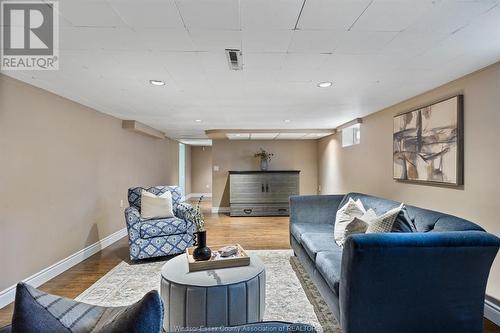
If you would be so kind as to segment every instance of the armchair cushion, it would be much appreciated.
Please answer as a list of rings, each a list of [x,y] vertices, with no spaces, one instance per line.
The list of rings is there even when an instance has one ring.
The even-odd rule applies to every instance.
[[[16,295],[12,326],[12,332],[63,333],[77,333],[94,332],[119,333],[123,332],[144,333],[161,333],[163,318],[163,304],[157,291],[148,292],[140,301],[129,306],[121,307],[104,307],[87,304],[45,293],[23,283],[19,283],[16,290]]]
[[[169,218],[150,220],[146,220],[140,223],[140,236],[145,239],[150,238],[162,236],[166,236],[179,234],[186,233],[187,229],[187,225],[186,221],[176,217],[171,217],[173,218]]]

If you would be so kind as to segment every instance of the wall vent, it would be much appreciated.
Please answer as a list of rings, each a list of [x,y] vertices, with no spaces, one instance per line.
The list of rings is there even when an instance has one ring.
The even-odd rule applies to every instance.
[[[230,70],[243,70],[242,53],[240,50],[234,49],[227,49],[225,50]]]

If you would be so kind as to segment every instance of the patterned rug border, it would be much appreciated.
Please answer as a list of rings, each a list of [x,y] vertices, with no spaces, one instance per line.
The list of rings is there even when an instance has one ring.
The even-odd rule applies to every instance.
[[[291,255],[290,262],[292,268],[296,274],[309,301],[312,305],[319,322],[323,329],[323,333],[338,333],[342,332],[340,326],[317,288],[314,284],[309,275],[305,270],[297,257]]]

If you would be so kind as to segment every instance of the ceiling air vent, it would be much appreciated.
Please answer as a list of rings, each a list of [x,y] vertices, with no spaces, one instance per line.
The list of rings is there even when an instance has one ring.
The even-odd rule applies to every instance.
[[[227,49],[225,50],[230,70],[243,70],[242,53],[240,50],[234,49]]]

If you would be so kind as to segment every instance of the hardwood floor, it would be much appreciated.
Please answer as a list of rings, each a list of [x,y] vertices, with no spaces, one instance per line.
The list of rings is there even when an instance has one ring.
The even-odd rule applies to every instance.
[[[210,203],[206,202],[202,205],[206,220],[206,228],[208,232],[208,244],[216,245],[237,242],[247,249],[289,249],[288,217],[273,217],[269,218],[255,217],[232,218],[223,214],[212,214]],[[127,237],[119,241],[66,271],[40,287],[44,291],[70,298],[74,298],[88,288],[110,270],[122,261],[129,262]],[[0,310],[0,327],[10,323],[13,309],[12,304]],[[484,333],[500,333],[500,327],[484,319]]]

